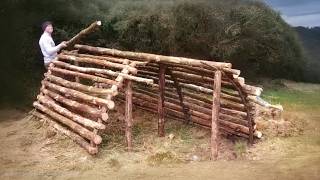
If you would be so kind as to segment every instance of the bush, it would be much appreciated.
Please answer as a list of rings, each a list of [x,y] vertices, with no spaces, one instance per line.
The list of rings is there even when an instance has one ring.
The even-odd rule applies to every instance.
[[[233,63],[235,68],[241,69],[245,77],[252,79],[261,76],[299,80],[304,64],[300,46],[292,29],[281,19],[280,15],[261,2],[245,0],[231,0],[227,1],[211,0],[190,1],[186,0],[166,0],[162,1],[150,0],[127,0],[117,1],[113,0],[79,1],[72,0],[68,1],[59,0],[53,1],[24,0],[14,1],[4,0],[0,9],[0,14],[6,14],[8,18],[0,19],[4,25],[9,25],[7,29],[1,28],[1,34],[7,34],[6,39],[2,42],[7,42],[5,56],[0,58],[5,59],[0,74],[6,86],[13,87],[6,92],[14,92],[12,96],[19,100],[26,97],[34,98],[34,93],[38,87],[43,72],[42,59],[38,45],[38,40],[41,34],[40,24],[45,20],[53,20],[55,29],[54,39],[58,42],[68,39],[94,20],[98,19],[103,21],[103,26],[101,30],[85,39],[85,42],[93,45],[117,48],[121,49],[195,58],[220,61],[227,61]],[[12,74],[7,77],[3,74]]]

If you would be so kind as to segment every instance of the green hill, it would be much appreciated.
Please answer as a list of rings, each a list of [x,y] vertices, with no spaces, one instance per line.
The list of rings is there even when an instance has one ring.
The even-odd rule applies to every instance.
[[[315,82],[319,83],[320,81],[320,27],[307,28],[305,27],[296,27],[295,29],[299,36],[300,41],[302,42],[307,60],[307,62],[305,72],[306,79],[311,82]]]

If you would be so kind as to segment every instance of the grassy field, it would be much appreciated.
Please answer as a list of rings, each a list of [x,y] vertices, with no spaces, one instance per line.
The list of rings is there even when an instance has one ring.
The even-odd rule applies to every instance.
[[[122,112],[119,108],[111,117],[112,121],[104,138],[100,152],[95,158],[89,155],[67,138],[58,134],[54,135],[37,120],[29,117],[23,112],[12,109],[0,109],[0,136],[1,140],[0,159],[0,179],[247,179],[320,179],[320,85],[287,82],[284,87],[267,88],[262,97],[273,103],[279,103],[284,106],[283,119],[293,125],[287,128],[295,129],[299,125],[299,133],[290,133],[285,136],[271,136],[265,135],[263,139],[258,141],[251,147],[247,147],[245,142],[240,139],[222,139],[219,151],[219,160],[214,162],[209,161],[209,142],[210,132],[174,121],[168,121],[166,128],[167,137],[163,138],[157,137],[156,116],[138,109],[134,110],[134,152],[127,154],[123,135]]]

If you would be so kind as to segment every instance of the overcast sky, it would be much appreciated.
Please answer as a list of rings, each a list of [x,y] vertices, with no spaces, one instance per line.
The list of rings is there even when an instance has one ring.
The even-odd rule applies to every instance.
[[[320,26],[320,0],[265,0],[268,4],[276,10],[280,12],[282,16],[290,25],[295,26],[305,26],[309,27]]]

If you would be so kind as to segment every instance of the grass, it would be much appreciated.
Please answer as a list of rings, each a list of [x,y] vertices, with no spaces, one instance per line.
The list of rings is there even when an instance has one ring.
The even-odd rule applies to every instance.
[[[292,90],[284,88],[279,88],[281,89],[268,89],[263,93],[262,98],[263,98],[267,101],[273,104],[281,104],[285,106],[286,107],[304,107],[309,108],[320,107],[320,92],[316,91],[307,92],[296,90]]]

